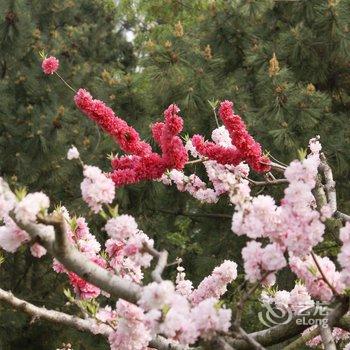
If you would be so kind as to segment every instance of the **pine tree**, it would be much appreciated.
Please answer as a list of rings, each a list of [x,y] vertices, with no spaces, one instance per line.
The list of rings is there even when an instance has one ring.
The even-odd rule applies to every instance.
[[[122,10],[135,32],[135,47],[141,59],[139,64],[142,69],[134,75],[135,88],[143,95],[147,124],[159,120],[163,109],[172,102],[178,103],[185,121],[185,133],[201,133],[209,137],[209,132],[216,124],[210,102],[227,99],[234,101],[235,111],[243,117],[253,135],[266,147],[265,151],[282,161],[289,162],[298,155],[302,156],[306,140],[319,134],[327,156],[336,170],[337,179],[341,184],[349,175],[349,154],[343,151],[348,148],[350,131],[347,121],[349,117],[349,54],[350,48],[348,15],[350,7],[350,0],[331,1],[272,1],[268,0],[204,1],[136,1],[126,0],[121,2]],[[144,191],[143,198],[144,213],[150,206],[156,206],[158,199],[162,197],[163,211],[173,213],[167,217],[158,212],[157,218],[147,216],[148,221],[156,220],[160,235],[165,223],[166,232],[163,239],[174,245],[173,254],[182,256],[195,276],[190,276],[196,280],[214,260],[234,255],[244,243],[230,232],[230,221],[223,218],[206,218],[199,215],[215,215],[207,204],[199,208],[186,194],[177,194],[170,189],[159,189],[156,199]],[[343,203],[343,193],[349,192],[346,185],[339,190],[338,197],[344,207],[349,208],[349,203]],[[227,206],[223,205],[218,213],[231,216]],[[286,289],[292,276],[279,280]],[[203,246],[209,250],[209,256],[202,256]],[[192,169],[201,175],[200,165]],[[253,304],[248,312],[256,312]]]
[[[30,190],[41,189],[83,211],[85,207],[78,200],[79,183],[82,179],[81,170],[66,159],[66,153],[71,144],[77,145],[86,163],[97,164],[106,167],[106,155],[115,145],[77,110],[73,101],[73,94],[57,77],[46,77],[41,70],[40,52],[57,57],[60,61],[60,74],[75,88],[86,87],[98,98],[104,99],[113,106],[117,106],[121,114],[128,118],[135,110],[135,97],[130,89],[130,72],[136,64],[131,45],[125,40],[122,27],[113,1],[91,0],[72,1],[68,0],[41,1],[5,0],[0,2],[0,92],[1,96],[0,119],[0,173],[17,187],[26,185]],[[51,259],[47,258],[47,264],[40,264],[27,252],[19,251],[13,257],[6,255],[0,273],[1,287],[21,294],[23,290],[29,291],[25,298],[53,308],[65,302],[63,291],[66,282],[51,276]],[[1,306],[0,348],[5,350],[12,349],[56,349],[64,342],[72,341],[75,349],[104,349],[106,345],[103,341],[58,327],[53,329],[38,321],[27,327],[27,317],[11,313]]]
[[[105,99],[112,105],[118,101],[119,111],[128,117],[128,103],[133,98],[128,89],[128,73],[135,63],[131,46],[123,37],[122,31],[113,1],[52,1],[49,6],[44,1],[31,1],[11,0],[1,2],[1,72],[0,89],[2,97],[0,146],[2,155],[0,165],[1,173],[8,177],[18,174],[18,178],[12,177],[13,181],[35,188],[47,187],[60,196],[62,183],[66,183],[66,192],[59,197],[70,196],[74,200],[74,193],[70,193],[69,179],[72,172],[71,165],[62,161],[65,157],[68,147],[72,144],[82,145],[82,150],[92,162],[106,157],[98,151],[103,148],[105,140],[97,129],[76,110],[73,100],[73,93],[66,88],[59,79],[52,79],[45,77],[40,68],[40,51],[57,56],[60,61],[60,74],[75,88],[86,87],[99,98]]]

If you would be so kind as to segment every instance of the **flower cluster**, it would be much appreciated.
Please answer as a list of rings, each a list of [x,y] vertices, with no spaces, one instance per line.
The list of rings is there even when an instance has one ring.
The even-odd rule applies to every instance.
[[[51,74],[55,73],[58,70],[59,66],[59,60],[56,58],[52,56],[49,57],[44,59],[42,63],[42,69],[44,73],[48,75]]]
[[[227,285],[233,281],[237,276],[237,264],[232,261],[226,260],[219,266],[215,268],[210,276],[206,277],[192,293],[190,297],[193,304],[197,304],[204,300],[212,297],[217,299],[221,297],[227,290]]]
[[[130,154],[119,157],[115,157],[112,161],[113,173],[112,171],[111,178],[117,186],[139,182],[145,180],[151,180],[160,178],[167,169],[182,169],[187,161],[188,157],[187,152],[178,134],[182,131],[183,123],[182,119],[178,114],[179,110],[176,105],[170,105],[164,113],[165,119],[165,123],[155,123],[152,128],[153,137],[159,145],[162,151],[162,156],[152,151],[151,145],[141,140],[139,134],[123,120],[115,115],[112,109],[108,108],[101,100],[94,100],[90,94],[84,89],[80,89],[75,96],[75,102],[80,110],[99,125],[116,140],[122,150]]]
[[[12,253],[16,252],[19,247],[26,242],[29,241],[29,237],[27,233],[19,228],[11,218],[6,215],[3,219],[5,225],[0,227],[0,247],[7,251]]]
[[[152,127],[152,133],[153,137],[160,147],[162,151],[162,160],[166,165],[168,169],[182,169],[188,160],[187,152],[184,146],[182,141],[178,135],[182,131],[183,127],[183,119],[177,114],[181,111],[175,104],[171,104],[164,112],[165,121],[155,123]]]
[[[193,174],[187,176],[181,171],[174,169],[164,174],[160,179],[165,185],[170,185],[174,183],[179,191],[188,193],[198,200],[205,203],[216,203],[221,195],[228,193],[231,201],[234,205],[242,198],[242,194],[250,191],[247,180],[243,178],[249,175],[249,168],[247,164],[241,163],[236,166],[230,165],[223,165],[214,160],[203,161],[208,177],[214,188],[207,187],[206,183],[200,179],[197,175]],[[214,143],[225,148],[231,142],[228,132],[224,125],[212,131],[212,139]],[[188,140],[185,147],[195,158],[200,157],[193,145],[191,140]]]
[[[330,301],[333,296],[333,292],[324,279],[311,255],[302,258],[293,256],[289,258],[289,265],[291,269],[297,276],[300,279],[304,282],[310,295],[315,298],[325,301]],[[327,280],[335,290],[339,293],[343,292],[344,286],[341,280],[341,275],[336,269],[334,263],[327,257],[322,257],[315,255],[315,258],[323,274],[326,276]]]
[[[142,310],[137,306],[120,299],[117,303],[116,312],[119,318],[118,321],[118,325],[116,331],[111,333],[109,337],[109,342],[112,350],[139,350],[146,349],[149,342],[152,338],[151,337],[150,331],[145,324],[146,318]]]
[[[314,302],[308,292],[305,286],[299,283],[297,283],[293,289],[289,292],[285,290],[271,291],[263,291],[261,295],[261,301],[266,304],[274,305],[277,309],[291,311],[295,314],[300,314],[304,311],[314,306]]]
[[[16,224],[9,214],[12,209],[17,221],[23,224],[35,223],[37,220],[37,216],[40,211],[45,211],[50,205],[49,199],[43,192],[38,192],[26,195],[18,202],[16,198],[5,181],[0,177],[0,220],[4,221],[4,225],[0,227],[0,247],[9,252],[14,253],[21,245],[30,241],[29,235]],[[33,256],[39,258],[46,254],[46,249],[37,243],[34,243],[30,249]],[[47,231],[51,231],[54,229],[50,226],[40,225],[40,229]]]
[[[306,256],[316,244],[321,242],[325,227],[322,221],[326,214],[326,210],[322,215],[316,210],[314,197],[312,191],[315,185],[317,170],[320,163],[319,152],[321,148],[317,139],[312,139],[309,146],[311,152],[306,159],[299,161],[294,161],[285,169],[285,175],[290,184],[285,190],[281,205],[277,206],[273,198],[265,195],[259,195],[255,197],[250,197],[249,192],[246,192],[246,198],[242,198],[232,218],[232,231],[239,235],[244,234],[253,239],[267,238],[275,244],[269,253],[280,262],[279,266],[283,267],[282,258],[283,254],[286,250],[291,254],[297,256]],[[251,281],[259,280],[262,276],[262,271],[277,270],[266,267],[263,260],[264,250],[259,243],[253,241],[241,252],[244,259],[247,278]],[[272,264],[272,260],[266,262],[267,266]],[[267,278],[273,279],[273,275]]]
[[[199,201],[206,203],[216,203],[218,200],[218,196],[214,190],[210,188],[207,188],[207,186],[197,175],[193,174],[187,176],[181,171],[175,169],[167,173],[162,176],[160,180],[164,183],[163,184],[169,185],[173,182],[176,186],[179,191],[182,192],[186,191]]]
[[[287,247],[290,252],[296,255],[305,255],[317,244],[322,241],[325,228],[320,214],[316,209],[316,203],[312,191],[315,187],[318,168],[320,161],[319,154],[321,146],[317,138],[310,139],[309,146],[311,152],[305,160],[301,161],[293,161],[287,168],[285,172],[285,176],[289,182],[289,186],[285,189],[285,195],[281,203],[281,216],[280,214],[281,225],[278,236],[275,237],[276,241],[283,246]]]
[[[103,203],[112,203],[115,196],[115,187],[113,181],[104,174],[102,172],[98,167],[85,165],[83,170],[84,178],[81,184],[81,191],[83,199],[96,214],[101,210]]]
[[[197,152],[202,155],[221,164],[225,164],[238,165],[240,162],[245,161],[257,172],[265,172],[270,170],[270,160],[265,156],[263,156],[260,144],[256,142],[248,132],[242,119],[233,113],[233,103],[229,101],[225,101],[220,104],[219,115],[225,126],[229,134],[231,140],[231,144],[228,148],[226,141],[223,145],[207,141],[200,135],[194,135],[192,138],[192,142],[195,147]]]
[[[27,224],[31,222],[36,222],[36,218],[41,210],[46,210],[50,206],[50,202],[48,197],[44,193],[40,192],[32,193],[25,196],[20,202],[16,204],[14,211],[17,220],[24,224]]]
[[[210,291],[202,298],[197,298],[195,303],[191,302],[192,297],[187,297],[175,291],[174,286],[170,281],[165,281],[159,284],[154,282],[144,287],[141,297],[138,303],[143,310],[156,315],[156,309],[159,312],[158,317],[153,324],[156,332],[166,335],[168,338],[176,340],[185,346],[194,343],[198,337],[205,339],[209,339],[217,332],[227,332],[230,326],[231,310],[220,308],[218,304],[218,299],[211,296],[211,294],[220,295],[226,287],[224,280],[228,283],[232,280],[232,276],[234,267],[232,262],[226,262],[214,271],[219,271],[216,279],[221,284],[215,293],[213,284],[215,277],[211,276],[211,283],[213,293]],[[205,280],[204,284],[209,288],[209,283]]]
[[[242,249],[242,257],[244,261],[244,266],[246,277],[246,279],[253,283],[256,282],[260,282],[264,284],[275,284],[275,272],[276,272],[286,266],[286,260],[280,248],[275,243],[267,245],[263,249],[261,243],[253,240],[248,242],[245,248]]]
[[[151,339],[157,334],[163,334],[169,339],[186,346],[195,343],[198,338],[209,339],[219,332],[227,332],[230,326],[231,310],[223,308],[219,305],[219,300],[210,295],[214,294],[218,297],[226,290],[226,286],[236,275],[236,264],[226,260],[222,265],[216,268],[210,278],[210,284],[206,279],[201,288],[205,285],[214,287],[215,280],[220,284],[217,288],[218,292],[210,292],[200,300],[192,303],[190,295],[185,296],[178,292],[172,282],[166,281],[159,283],[153,282],[143,287],[137,306],[121,299],[116,303],[116,311],[108,307],[100,309],[95,316],[96,322],[94,328],[97,335],[108,328],[110,346],[112,350],[142,350],[147,348]],[[125,223],[128,219],[131,225],[126,225],[122,222],[118,225],[120,234],[124,237],[129,234],[129,230],[132,226],[130,218],[123,218]]]
[[[152,259],[151,255],[143,251],[144,245],[145,244],[152,248],[154,243],[143,231],[139,230],[136,221],[132,216],[126,215],[121,215],[119,216],[108,220],[105,229],[110,238],[105,243],[107,253],[109,257],[109,264],[111,268],[124,278],[129,279],[135,282],[140,283],[143,278],[142,267],[149,267]]]
[[[130,126],[123,120],[115,115],[112,109],[105,105],[102,101],[93,99],[90,93],[83,89],[79,89],[75,95],[74,100],[78,108],[86,115],[95,122],[107,133],[113,137],[123,151],[136,155],[141,156],[147,155],[151,153],[151,149],[150,145],[140,139],[140,137],[136,130]]]
[[[350,338],[350,333],[340,328],[336,327],[332,328],[332,338],[334,339],[335,343],[338,343],[342,341],[347,340]],[[318,348],[323,345],[323,342],[320,334],[307,342],[306,343],[307,346],[313,348]],[[310,331],[314,330],[317,326],[313,326],[311,327],[306,329],[302,334],[302,336],[306,336]],[[349,348],[350,342],[348,345],[341,349],[345,350],[349,350]]]
[[[70,227],[67,231],[67,239],[72,244],[91,261],[104,268],[107,268],[107,263],[100,254],[101,246],[93,234],[91,234],[88,226],[84,218],[80,217],[71,219],[65,208],[61,208],[61,210],[64,214],[65,219],[70,223]],[[72,286],[73,286],[75,292],[80,299],[87,299],[94,298],[100,295],[101,289],[89,283],[74,273],[66,270],[63,265],[59,263],[55,258],[52,266],[57,273],[66,273]]]
[[[67,159],[70,160],[75,159],[79,159],[80,155],[78,149],[74,146],[73,146],[68,150],[67,155]]]
[[[193,287],[193,285],[191,281],[187,279],[186,278],[186,273],[184,272],[185,270],[182,266],[178,266],[177,269],[178,272],[176,278],[176,291],[180,294],[188,298],[189,298],[192,293]]]

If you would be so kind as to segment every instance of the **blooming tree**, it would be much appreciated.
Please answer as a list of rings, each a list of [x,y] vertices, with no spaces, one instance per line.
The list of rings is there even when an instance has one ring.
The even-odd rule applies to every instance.
[[[73,217],[64,206],[51,207],[52,201],[43,192],[27,193],[10,189],[5,179],[0,178],[0,216],[3,224],[0,228],[0,247],[13,254],[21,245],[28,244],[33,257],[39,258],[48,253],[53,257],[53,271],[66,275],[74,292],[65,291],[67,298],[80,307],[84,318],[38,307],[15,297],[11,292],[0,289],[0,299],[30,315],[107,337],[111,350],[174,349],[262,349],[266,346],[288,342],[287,349],[297,349],[306,342],[309,347],[321,345],[326,349],[336,349],[336,341],[344,345],[350,334],[348,289],[350,282],[350,217],[337,209],[335,183],[318,137],[309,140],[309,152],[287,166],[269,159],[258,142],[250,135],[242,119],[234,112],[232,102],[225,101],[220,104],[218,114],[223,125],[212,131],[211,141],[206,141],[202,135],[195,135],[184,143],[180,135],[184,125],[178,108],[174,103],[164,111],[164,121],[152,125],[152,135],[161,152],[155,152],[149,143],[142,140],[136,130],[113,112],[104,102],[94,99],[86,89],[74,90],[74,100],[77,108],[114,139],[125,154],[111,157],[111,172],[105,173],[95,166],[84,164],[76,147],[72,145],[67,154],[68,160],[81,162],[84,179],[81,184],[81,196],[94,214],[103,213],[106,220],[104,228],[109,238],[103,243],[97,241],[84,217]],[[179,263],[168,263],[168,252],[156,250],[153,239],[141,230],[133,217],[126,214],[119,215],[114,200],[117,188],[142,181],[158,181],[168,186],[175,185],[179,191],[186,192],[201,202],[214,204],[225,195],[232,206],[232,234],[248,237],[242,253],[246,290],[234,307],[227,307],[223,300],[228,287],[237,277],[237,263],[226,259],[196,286],[186,277],[185,269]],[[244,305],[259,288],[262,301],[276,317],[276,309],[288,316],[287,321],[271,324],[264,330],[249,334],[242,328],[241,321]],[[337,219],[343,225],[338,232],[331,232],[341,246],[337,261],[316,254],[313,249],[323,241],[326,231],[326,222]],[[298,278],[292,291],[278,290],[274,287],[277,272],[289,268]],[[285,186],[283,198],[277,203],[272,196],[261,194],[253,196],[251,186]],[[56,74],[60,63],[55,57],[43,59],[42,67],[45,74]],[[208,182],[187,171],[186,166],[194,163],[202,164],[207,174]],[[163,280],[163,270],[177,268],[176,281]],[[145,269],[150,269],[153,282],[146,284],[143,278]],[[100,304],[100,294],[113,301],[113,307]],[[255,172],[262,180],[253,180],[250,175]]]

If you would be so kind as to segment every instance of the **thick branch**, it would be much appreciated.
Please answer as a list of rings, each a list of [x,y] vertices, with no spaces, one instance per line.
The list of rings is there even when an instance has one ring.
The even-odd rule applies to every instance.
[[[205,349],[225,350],[236,350],[222,337],[216,337],[211,340],[208,345]],[[208,347],[209,345],[210,347],[210,348]]]
[[[345,221],[350,221],[350,215],[345,214],[339,211],[336,211],[334,215],[335,215],[335,217],[339,218]]]
[[[136,284],[121,278],[92,262],[72,245],[67,242],[67,224],[64,219],[60,224],[56,223],[55,237],[44,237],[42,230],[44,225],[38,224],[32,224],[24,225],[12,216],[18,226],[27,232],[32,238],[39,237],[40,242],[48,251],[52,255],[70,271],[75,273],[85,280],[97,286],[115,298],[121,298],[135,304],[138,299],[141,287]],[[52,218],[48,217],[47,222],[50,223]],[[41,218],[41,222],[45,222],[45,218]]]
[[[322,340],[322,344],[323,344],[325,350],[337,350],[336,345],[333,338],[331,329],[328,325],[322,326],[324,325],[319,325],[321,326],[318,326]]]
[[[252,333],[248,335],[253,338],[263,346],[269,346],[277,344],[292,338],[303,332],[306,328],[310,327],[309,320],[320,320],[324,318],[318,313],[322,310],[315,308],[308,310],[307,314],[297,315],[293,317],[291,321],[285,324],[280,324],[265,330]],[[342,324],[343,327],[350,327],[350,318],[348,322],[339,321],[348,310],[349,306],[349,302],[347,298],[343,298],[339,304],[334,309],[330,311],[327,317],[327,324],[331,327],[336,324]],[[251,345],[244,340],[238,339],[234,339],[229,342],[236,349],[243,350],[247,350],[251,349]]]
[[[10,292],[0,289],[0,300],[5,302],[10,305],[14,308],[28,314],[34,318],[41,318],[58,324],[62,324],[68,326],[73,327],[79,330],[94,333],[94,327],[96,323],[90,319],[84,319],[61,312],[53,310],[48,310],[44,307],[38,307],[30,303],[20,299],[16,297]],[[107,337],[110,333],[106,331],[103,335]]]
[[[254,337],[246,333],[244,329],[240,327],[239,326],[236,330],[237,333],[249,344],[250,344],[251,348],[257,350],[265,350],[265,348],[259,343],[257,341]]]
[[[149,344],[150,347],[155,348],[159,350],[203,350],[202,348],[198,347],[195,348],[183,346],[175,343],[161,336],[157,336],[156,338],[152,340]],[[218,348],[218,350],[224,350],[219,348]]]
[[[319,335],[320,331],[318,327],[316,327],[316,328],[301,336],[291,343],[284,347],[284,350],[298,350],[306,344],[304,343],[306,343],[315,337]]]

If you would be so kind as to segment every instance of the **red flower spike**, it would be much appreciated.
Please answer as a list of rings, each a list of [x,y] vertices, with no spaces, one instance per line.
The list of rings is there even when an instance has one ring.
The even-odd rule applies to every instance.
[[[141,156],[149,154],[152,152],[151,146],[147,143],[141,140],[136,130],[130,126],[123,120],[116,116],[111,108],[107,107],[101,100],[94,100],[89,92],[83,89],[79,89],[74,98],[76,105],[84,114],[97,123],[100,127],[114,138],[124,152]]]
[[[232,147],[222,147],[212,142],[204,141],[203,137],[199,135],[193,135],[192,142],[196,149],[200,154],[216,161],[221,164],[225,164],[238,165],[240,162],[245,161],[257,172],[266,172],[270,170],[270,161],[267,157],[262,155],[261,147],[248,132],[244,123],[241,118],[233,113],[233,103],[229,101],[225,101],[220,104],[219,115],[230,135],[232,142]]]
[[[117,157],[112,161],[113,172],[109,175],[114,182],[118,186],[135,183],[145,180],[152,180],[160,178],[167,169],[175,169],[182,170],[188,160],[188,155],[181,139],[177,136],[181,131],[183,127],[183,119],[178,115],[179,109],[174,103],[168,107],[164,113],[165,123],[155,123],[152,128],[152,133],[155,140],[160,146],[162,151],[162,155],[152,152],[151,146],[147,143],[141,140],[136,130],[130,126],[123,120],[116,116],[111,108],[108,107],[101,101],[93,99],[90,93],[83,89],[79,89],[74,98],[76,105],[84,114],[97,123],[100,127],[114,138],[122,150],[131,155],[127,156]]]

